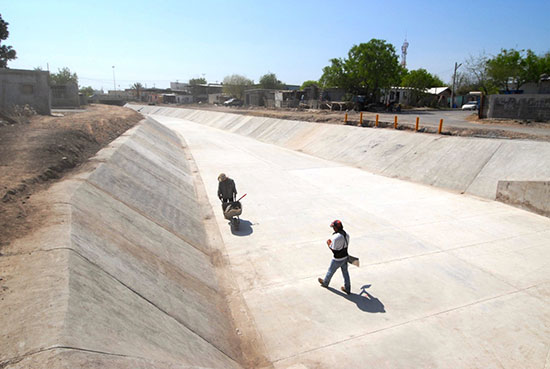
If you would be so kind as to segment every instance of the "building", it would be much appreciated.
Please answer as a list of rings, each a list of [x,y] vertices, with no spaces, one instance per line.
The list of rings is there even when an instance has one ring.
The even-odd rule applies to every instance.
[[[78,85],[76,82],[69,82],[59,85],[52,85],[51,89],[52,94],[51,103],[52,108],[77,108],[81,106],[80,101]]]
[[[270,108],[291,108],[298,107],[303,95],[306,94],[302,91],[296,90],[286,90],[264,89],[250,89],[244,91],[244,101],[245,105],[254,106],[262,106]]]
[[[391,87],[388,89],[382,90],[382,94],[380,102],[386,105],[390,104],[411,105],[415,105],[415,97],[418,93],[417,89],[410,87]]]
[[[423,99],[423,105],[430,106],[434,106],[449,107],[449,101],[451,97],[451,88],[444,86],[441,87],[436,87],[430,88],[425,91],[428,95]]]
[[[0,71],[0,110],[8,110],[12,108],[16,105],[30,105],[37,113],[47,115],[51,114],[51,92],[49,82],[49,72],[45,71],[10,69],[1,68]]]

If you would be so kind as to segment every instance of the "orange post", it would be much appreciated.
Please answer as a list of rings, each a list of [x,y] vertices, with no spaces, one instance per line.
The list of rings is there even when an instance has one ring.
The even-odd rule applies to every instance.
[[[398,116],[395,116],[394,119],[394,129],[397,129]]]
[[[416,120],[415,131],[418,131],[419,127],[419,117],[416,117]]]
[[[363,123],[363,112],[360,112],[360,120],[359,124],[362,125]]]
[[[438,134],[441,134],[443,123],[443,119],[440,119],[439,127],[438,130]]]
[[[347,123],[348,119],[348,114],[346,111],[345,116],[344,122]]]
[[[376,116],[375,127],[378,127],[379,123],[379,115],[377,114]]]

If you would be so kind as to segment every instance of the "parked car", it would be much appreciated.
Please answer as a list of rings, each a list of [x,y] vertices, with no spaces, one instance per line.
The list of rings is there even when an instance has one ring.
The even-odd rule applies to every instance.
[[[478,109],[478,105],[477,101],[470,101],[463,105],[462,105],[461,109],[464,110],[476,110]]]
[[[235,98],[231,98],[223,103],[224,106],[242,106],[243,104],[244,103],[240,100]]]

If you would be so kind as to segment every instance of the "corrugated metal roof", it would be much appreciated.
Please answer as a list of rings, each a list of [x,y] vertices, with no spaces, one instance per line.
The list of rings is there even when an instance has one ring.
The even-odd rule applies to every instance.
[[[441,87],[435,87],[427,89],[426,92],[430,94],[433,94],[437,95],[443,92],[449,88],[445,86]]]

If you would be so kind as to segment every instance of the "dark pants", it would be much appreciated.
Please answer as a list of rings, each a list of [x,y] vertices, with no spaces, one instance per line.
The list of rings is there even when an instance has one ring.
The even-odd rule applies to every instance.
[[[224,198],[220,199],[222,200],[222,209],[224,213],[226,209],[230,202],[233,202],[233,199],[229,199]]]

